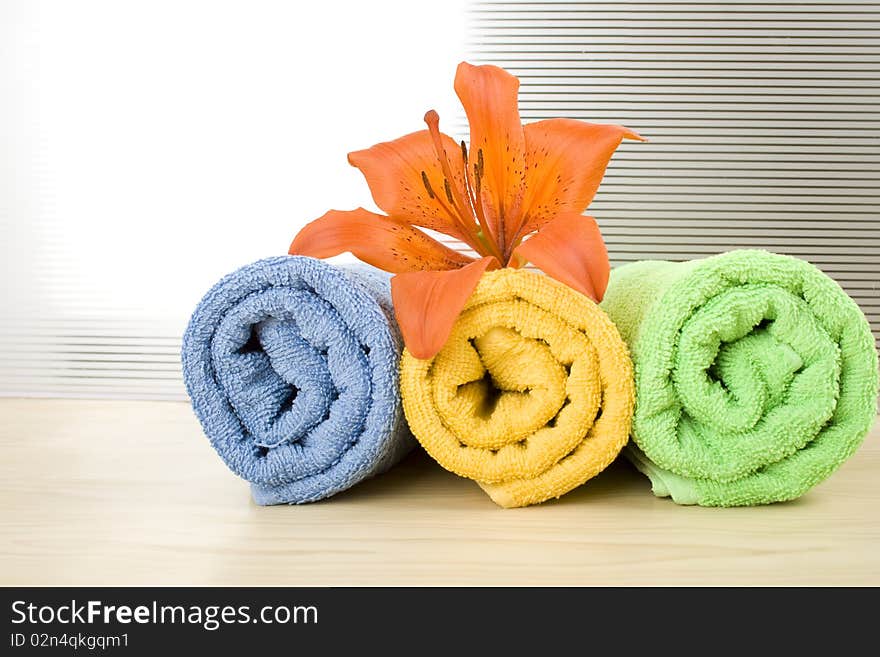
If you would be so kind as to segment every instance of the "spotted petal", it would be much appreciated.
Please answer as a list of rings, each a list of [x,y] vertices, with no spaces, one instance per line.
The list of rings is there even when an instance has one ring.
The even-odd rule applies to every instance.
[[[470,264],[473,259],[455,251],[433,239],[425,233],[403,221],[381,215],[360,208],[352,211],[332,210],[308,224],[297,234],[289,249],[289,254],[325,258],[348,251],[363,261],[392,273],[431,270],[451,270]]]

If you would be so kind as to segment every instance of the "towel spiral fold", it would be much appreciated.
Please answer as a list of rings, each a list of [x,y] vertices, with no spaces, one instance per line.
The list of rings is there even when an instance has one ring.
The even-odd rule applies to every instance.
[[[636,371],[637,403],[633,421],[634,445],[625,452],[651,480],[655,494],[672,497],[677,503],[716,506],[752,505],[796,498],[827,476],[855,451],[875,420],[877,387],[877,356],[870,328],[859,308],[833,280],[805,261],[761,251],[742,250],[684,263],[649,261],[634,263],[614,270],[603,305],[631,348]]]
[[[625,346],[610,319],[591,300],[544,275],[521,270],[503,269],[485,274],[458,319],[444,348],[433,359],[419,360],[404,350],[401,369],[402,402],[412,431],[430,455],[451,472],[476,480],[497,504],[506,507],[526,506],[562,495],[600,472],[614,459],[627,440],[633,403],[632,367]]]
[[[364,265],[345,270],[311,258],[284,256],[255,262],[227,276],[213,287],[196,308],[183,339],[182,359],[185,382],[196,413],[213,446],[232,471],[251,482],[254,499],[259,504],[300,503],[326,498],[392,466],[413,443],[403,421],[398,388],[398,363],[402,344],[392,317],[388,276]]]

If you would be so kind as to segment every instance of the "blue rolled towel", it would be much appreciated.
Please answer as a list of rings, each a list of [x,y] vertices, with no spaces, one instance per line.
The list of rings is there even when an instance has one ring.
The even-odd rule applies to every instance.
[[[403,343],[392,315],[389,275],[362,264],[344,268],[302,256],[281,256],[258,261],[223,278],[205,295],[193,314],[183,339],[182,356],[184,380],[195,411],[214,448],[232,471],[250,482],[254,500],[261,505],[310,502],[331,496],[391,467],[414,445],[402,415],[397,370]]]

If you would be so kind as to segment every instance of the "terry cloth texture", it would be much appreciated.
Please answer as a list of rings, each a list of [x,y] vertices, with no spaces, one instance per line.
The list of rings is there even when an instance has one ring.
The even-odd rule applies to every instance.
[[[209,440],[231,470],[251,483],[253,496],[258,504],[302,503],[326,498],[392,466],[415,444],[405,426],[399,399],[398,366],[402,343],[392,314],[388,275],[363,265],[345,269],[311,258],[284,255],[256,262],[225,277],[210,290],[196,308],[183,339],[182,358],[184,378],[195,411]]]
[[[634,443],[624,452],[651,481],[656,496],[671,496],[676,503],[710,506],[752,505],[794,499],[827,477],[856,450],[875,420],[878,379],[877,355],[869,325],[855,302],[831,279],[806,261],[756,250],[741,250],[683,263],[644,261],[615,268],[602,305],[617,325],[631,349],[635,366],[637,399],[632,431]]]
[[[404,409],[412,431],[430,455],[448,470],[477,481],[495,502],[504,507],[520,507],[558,497],[587,481],[608,466],[627,441],[634,398],[631,363],[625,346],[608,316],[586,297],[542,274],[506,268],[485,274],[455,324],[448,342],[434,358],[420,361],[404,350],[401,379]]]

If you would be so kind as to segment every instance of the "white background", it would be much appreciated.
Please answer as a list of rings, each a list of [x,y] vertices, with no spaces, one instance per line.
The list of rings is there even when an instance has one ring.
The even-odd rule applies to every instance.
[[[300,225],[332,207],[349,208],[371,201],[360,175],[347,164],[345,153],[422,128],[424,110],[435,106],[448,121],[457,111],[452,90],[453,69],[462,56],[464,14],[461,4],[384,0],[365,2],[223,2],[196,0],[135,2],[62,0],[53,2],[3,2],[0,18],[2,57],[0,126],[5,152],[2,205],[6,228],[15,239],[6,239],[14,276],[64,268],[77,295],[85,294],[96,307],[115,310],[124,296],[129,308],[164,309],[171,316],[229,268],[266,255],[283,253]],[[81,307],[82,299],[46,288],[46,308]],[[18,239],[32,239],[24,253]]]
[[[464,1],[282,2],[278,1],[220,2],[211,0],[69,1],[0,1],[0,238],[3,248],[0,336],[0,390],[8,393],[78,391],[87,394],[179,392],[176,349],[187,317],[203,293],[221,276],[255,259],[285,252],[300,226],[331,208],[373,207],[368,189],[358,171],[347,164],[346,153],[423,128],[424,111],[435,107],[448,129],[461,113],[452,88],[455,66],[464,57]],[[157,368],[168,386],[148,380]],[[104,343],[116,346],[116,358],[107,358]],[[121,375],[111,382],[103,381],[114,367]],[[63,363],[75,350],[79,360]]]

